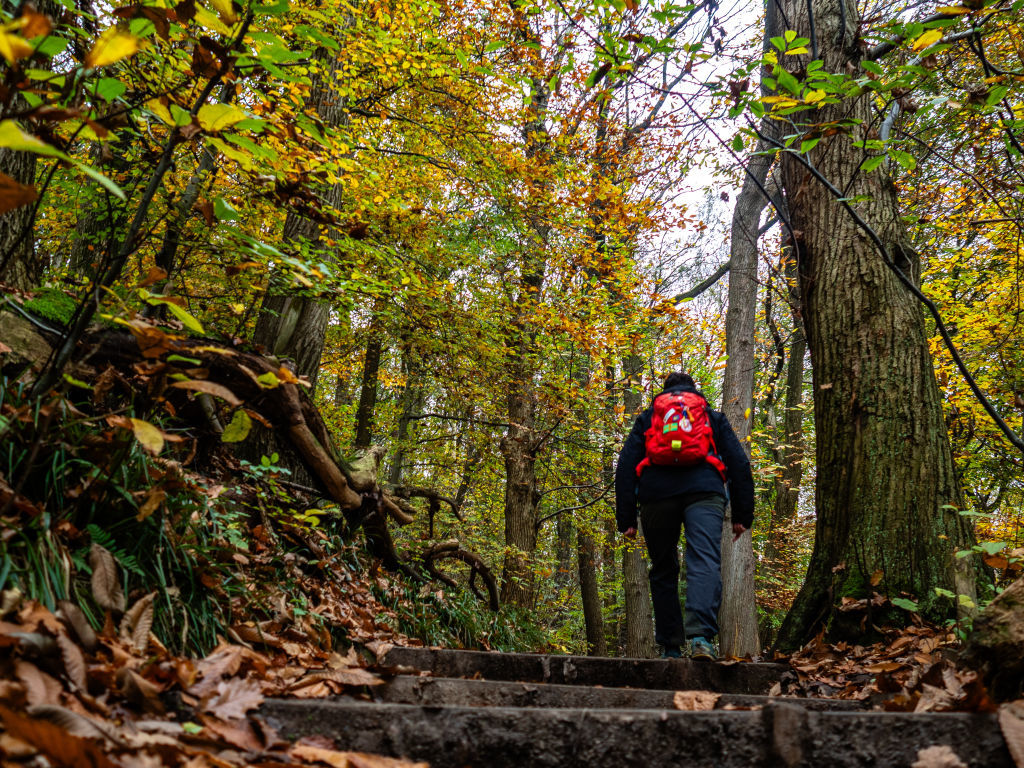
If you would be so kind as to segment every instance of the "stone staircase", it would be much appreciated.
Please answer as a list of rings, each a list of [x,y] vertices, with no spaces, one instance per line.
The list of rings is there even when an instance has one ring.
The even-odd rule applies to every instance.
[[[1014,767],[994,714],[921,714],[870,712],[857,702],[767,696],[768,691],[787,669],[787,665],[604,658],[402,648],[394,647],[383,660],[403,672],[370,692],[372,698],[340,697],[330,700],[267,700],[261,712],[287,739],[316,734],[332,738],[341,749],[428,761],[433,768],[529,768],[533,766],[579,766],[586,768],[687,766],[715,768],[822,766],[904,766],[918,768],[956,768],[959,764],[982,768]],[[718,693],[711,710],[682,711],[695,698],[710,707],[714,698],[679,692],[698,691]],[[951,761],[949,749],[961,762]]]

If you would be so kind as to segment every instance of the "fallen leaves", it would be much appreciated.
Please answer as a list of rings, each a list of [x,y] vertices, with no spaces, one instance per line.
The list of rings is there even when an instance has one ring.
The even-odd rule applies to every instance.
[[[720,695],[720,694],[707,691],[693,690],[688,691],[675,691],[673,698],[673,705],[675,709],[685,711],[691,711],[714,710]]]

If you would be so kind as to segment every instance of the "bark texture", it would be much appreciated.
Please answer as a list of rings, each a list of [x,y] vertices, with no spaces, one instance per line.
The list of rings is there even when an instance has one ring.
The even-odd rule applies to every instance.
[[[0,281],[20,290],[29,290],[41,281],[42,267],[35,255],[32,216],[34,205],[25,205],[0,215]],[[0,171],[22,185],[33,185],[35,176],[36,159],[33,153],[0,149]]]
[[[627,541],[622,557],[625,622],[625,632],[624,655],[634,658],[652,658],[655,650],[651,597],[643,545],[634,545]],[[623,369],[626,379],[623,395],[624,412],[628,415],[636,414],[641,408],[640,380],[642,369],[642,359],[632,354],[623,361]],[[642,541],[642,531],[639,531],[637,542]]]
[[[577,528],[577,554],[582,603],[584,615],[587,644],[587,654],[591,656],[607,656],[607,646],[597,574],[597,547],[591,534],[583,528]]]
[[[883,572],[879,590],[894,596],[904,591],[928,603],[934,586],[973,596],[976,577],[968,558],[957,562],[952,553],[971,542],[971,530],[955,510],[961,503],[920,305],[885,264],[877,248],[796,156],[785,154],[782,163],[784,185],[795,233],[805,327],[812,359],[817,453],[816,538],[807,579],[781,629],[779,645],[792,647],[810,637],[832,613],[832,607],[841,597],[870,594],[872,573]],[[894,259],[905,250],[894,185],[881,172],[859,173],[862,152],[852,142],[866,138],[864,126],[823,138],[809,155],[814,166],[849,198],[870,196],[856,205],[860,215],[875,230]],[[850,0],[816,0],[808,6],[813,10],[817,48],[827,71],[843,72],[858,65],[858,9]],[[865,96],[792,117],[818,124],[850,117],[871,125],[873,100]],[[800,36],[812,37],[807,4],[784,0],[784,16]],[[786,56],[787,65],[793,69],[806,64],[807,56]],[[837,634],[858,635],[860,628],[832,626]]]

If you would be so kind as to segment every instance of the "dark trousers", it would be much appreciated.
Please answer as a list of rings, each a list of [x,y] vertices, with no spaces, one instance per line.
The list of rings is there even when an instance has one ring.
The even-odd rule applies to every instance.
[[[655,617],[655,641],[664,646],[682,646],[685,640],[698,636],[713,638],[718,632],[717,617],[721,602],[721,542],[726,499],[718,494],[689,494],[643,504],[640,511],[644,537],[651,562],[649,577]],[[680,532],[685,525],[686,546],[685,555],[687,586],[685,623],[679,600],[679,565],[678,548]]]

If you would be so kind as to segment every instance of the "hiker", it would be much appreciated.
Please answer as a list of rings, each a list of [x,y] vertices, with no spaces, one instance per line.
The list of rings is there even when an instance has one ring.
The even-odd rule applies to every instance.
[[[665,380],[663,392],[638,416],[619,456],[615,477],[617,529],[629,539],[637,537],[638,506],[651,567],[649,575],[655,618],[655,641],[663,647],[662,658],[678,658],[687,640],[694,659],[711,660],[716,656],[712,642],[718,632],[717,616],[721,602],[721,540],[725,507],[730,497],[733,541],[752,526],[754,503],[753,479],[748,458],[724,414],[712,409],[689,375],[673,371]],[[679,567],[678,546],[681,528],[685,528],[687,593],[684,619],[678,595]]]

